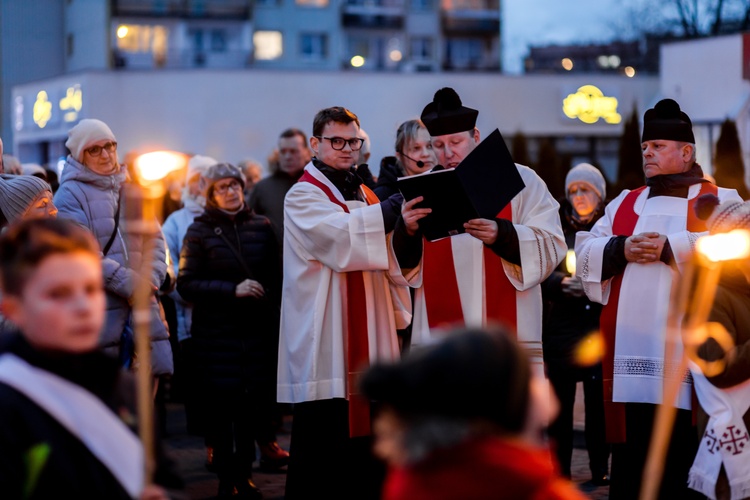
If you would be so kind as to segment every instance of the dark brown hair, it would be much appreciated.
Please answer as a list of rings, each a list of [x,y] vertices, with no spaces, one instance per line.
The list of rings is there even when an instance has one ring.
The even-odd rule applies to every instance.
[[[57,219],[40,218],[36,219],[23,220],[11,225],[0,238],[0,286],[5,294],[20,296],[30,277],[43,260],[52,255],[82,252],[89,253],[99,259],[101,249],[92,234],[72,221]]]
[[[332,122],[348,124],[354,121],[359,129],[360,125],[358,117],[354,113],[343,107],[337,106],[320,110],[316,115],[313,122],[313,136],[321,136],[326,125]]]

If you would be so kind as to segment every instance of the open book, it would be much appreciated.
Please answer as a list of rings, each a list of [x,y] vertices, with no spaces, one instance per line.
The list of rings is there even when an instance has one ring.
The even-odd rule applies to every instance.
[[[398,186],[406,201],[423,195],[424,199],[418,206],[432,208],[432,212],[419,221],[420,229],[427,240],[432,241],[466,232],[462,224],[474,218],[494,219],[502,210],[525,186],[499,131],[495,129],[454,169],[434,170],[413,176],[398,178]]]

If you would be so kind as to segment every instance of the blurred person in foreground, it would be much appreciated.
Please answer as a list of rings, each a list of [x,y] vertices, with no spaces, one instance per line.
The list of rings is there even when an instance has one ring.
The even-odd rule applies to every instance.
[[[201,401],[206,405],[206,439],[213,447],[213,466],[219,477],[219,498],[231,497],[235,489],[242,498],[262,498],[261,490],[252,482],[252,465],[255,459],[255,440],[261,449],[260,467],[274,469],[286,465],[290,455],[276,443],[274,419],[281,283],[281,270],[276,242],[269,220],[256,214],[245,205],[243,197],[244,175],[238,167],[224,162],[209,166],[202,176],[206,199],[206,209],[187,229],[180,258],[177,292],[193,305],[191,335]]]
[[[277,163],[269,162],[271,169],[271,175],[259,181],[255,186],[249,198],[248,204],[257,214],[266,216],[271,221],[280,250],[283,246],[284,222],[284,200],[287,193],[302,175],[304,167],[311,160],[311,154],[305,133],[296,128],[290,128],[283,131],[279,137],[277,147],[278,158]]]
[[[585,359],[586,349],[595,346],[591,336],[599,331],[600,304],[592,302],[585,296],[580,280],[566,268],[567,259],[541,284],[545,310],[542,339],[546,373],[560,403],[561,408],[556,420],[549,426],[549,433],[563,475],[570,478],[573,437],[574,406],[577,382],[583,382],[585,409],[585,437],[592,483],[598,486],[609,484],[608,468],[609,450],[605,437],[601,353],[591,353],[593,360]],[[581,163],[572,168],[566,176],[566,198],[561,200],[560,217],[569,253],[573,249],[577,232],[581,230],[589,230],[603,214],[606,195],[606,182],[600,171],[589,163]]]
[[[171,464],[157,445],[155,483],[145,487],[144,451],[137,435],[134,380],[130,374],[121,370],[117,362],[97,350],[99,335],[105,319],[105,298],[99,245],[89,232],[69,221],[49,219],[31,219],[14,224],[0,238],[0,288],[2,292],[1,310],[19,327],[20,333],[3,338],[0,353],[0,489],[5,498],[41,499],[46,498],[169,499],[167,488],[181,488],[181,480],[171,472]]]
[[[732,342],[731,346],[723,347],[713,338],[707,339],[697,346],[697,356],[701,361],[714,362],[712,373],[705,373],[699,364],[691,362],[690,367],[699,404],[697,415],[698,434],[701,439],[696,456],[689,474],[689,487],[713,499],[725,500],[750,498],[750,463],[748,441],[750,421],[750,260],[722,262],[721,275],[708,321],[718,323],[728,334]],[[719,205],[719,199],[712,195],[704,195],[697,201],[696,210],[698,217],[706,220],[710,234],[726,233],[736,229],[750,230],[750,202],[728,201]]]
[[[665,356],[667,344],[667,321],[673,279],[691,257],[696,240],[706,232],[706,223],[695,216],[693,206],[701,194],[713,193],[723,201],[742,201],[735,189],[718,188],[704,178],[702,168],[696,161],[696,147],[691,120],[674,99],[663,99],[644,113],[642,137],[642,162],[647,185],[634,190],[625,190],[607,205],[604,214],[589,231],[580,231],[576,237],[577,273],[590,300],[604,305],[600,321],[605,346],[602,360],[606,434],[612,449],[610,499],[638,499],[658,404],[663,404],[663,390],[665,382],[676,378],[680,385],[678,396],[672,404],[677,408],[659,494],[661,498],[690,498],[693,493],[687,488],[688,472],[698,444],[692,417],[692,381],[686,370],[682,373]]]
[[[132,366],[134,359],[134,341],[132,323],[132,302],[137,281],[147,280],[153,292],[149,298],[150,310],[151,354],[152,372],[154,376],[168,375],[173,373],[173,360],[167,327],[163,321],[156,293],[167,275],[166,247],[160,225],[154,234],[148,235],[135,234],[124,226],[125,202],[121,189],[127,179],[127,168],[118,162],[116,137],[106,123],[96,119],[84,119],[69,130],[66,146],[70,151],[61,176],[60,186],[54,197],[54,201],[59,210],[59,218],[73,220],[93,233],[101,248],[107,306],[106,321],[100,337],[100,345],[106,352],[119,358],[124,366]],[[147,238],[153,239],[153,254],[145,257],[150,259],[151,276],[141,276],[142,249]]]
[[[412,350],[399,363],[375,365],[366,372],[360,383],[363,393],[376,404],[374,452],[390,466],[383,493],[383,500],[581,500],[585,498],[572,483],[557,473],[548,449],[542,445],[543,424],[553,416],[554,404],[544,393],[549,390],[543,378],[532,376],[528,356],[513,338],[503,330],[486,330],[457,330],[435,344]]]

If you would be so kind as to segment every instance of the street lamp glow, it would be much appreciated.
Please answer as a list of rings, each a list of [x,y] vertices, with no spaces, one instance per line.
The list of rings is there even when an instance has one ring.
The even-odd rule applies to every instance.
[[[120,25],[117,30],[117,37],[121,39],[126,37],[129,31],[129,28],[125,25]]]
[[[632,66],[628,66],[624,68],[624,72],[627,77],[631,78],[636,75],[636,70]]]
[[[402,57],[402,54],[400,50],[396,49],[395,49],[390,52],[389,57],[391,61],[396,62],[401,61]]]
[[[356,67],[361,67],[364,65],[365,61],[364,57],[363,57],[359,55],[356,55],[351,58],[350,62],[351,66]]]
[[[711,261],[716,262],[744,259],[750,257],[750,232],[742,229],[736,229],[730,232],[701,237],[697,242],[697,251]]]
[[[563,58],[561,62],[562,67],[567,71],[568,71],[572,70],[573,66],[573,61],[569,58]]]
[[[146,153],[136,158],[135,163],[135,168],[138,173],[139,178],[147,182],[152,182],[160,180],[164,178],[171,172],[182,168],[187,164],[187,159],[184,154],[172,151],[154,151],[156,152]]]

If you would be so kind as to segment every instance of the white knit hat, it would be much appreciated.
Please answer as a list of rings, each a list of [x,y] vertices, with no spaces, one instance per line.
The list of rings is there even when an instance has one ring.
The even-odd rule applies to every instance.
[[[568,173],[565,180],[566,193],[567,193],[571,184],[575,182],[582,182],[591,186],[597,193],[602,201],[606,199],[606,182],[601,172],[595,167],[588,163],[580,163],[573,167]]]
[[[45,181],[38,177],[30,175],[18,175],[0,174],[0,211],[9,222],[13,222],[20,218],[28,209],[37,197],[42,193],[46,191],[51,191],[50,185]]]
[[[218,163],[218,161],[213,158],[206,156],[199,155],[195,155],[189,159],[187,165],[187,170],[186,179],[188,180],[192,179],[196,175],[200,174],[202,175],[209,167]]]
[[[84,150],[93,143],[105,139],[112,141],[116,141],[114,134],[108,126],[103,122],[97,119],[84,119],[68,131],[68,139],[65,144],[70,151],[73,158],[80,162],[82,159]]]

